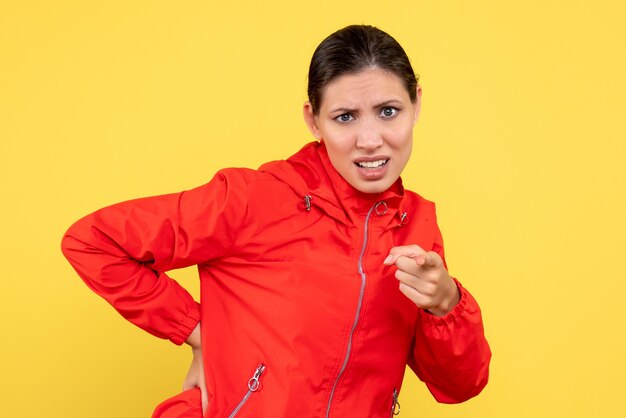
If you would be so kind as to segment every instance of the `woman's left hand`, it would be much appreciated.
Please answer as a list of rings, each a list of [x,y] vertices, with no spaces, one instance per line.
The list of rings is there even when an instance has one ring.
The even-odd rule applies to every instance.
[[[201,341],[201,330],[200,323],[198,323],[186,341],[187,344],[191,346],[193,358],[185,379],[183,383],[183,389],[184,391],[192,389],[196,387],[200,389],[201,394],[202,412],[205,413],[208,407],[208,397],[205,380]]]
[[[393,247],[384,261],[386,265],[396,265],[397,269],[395,276],[400,282],[399,290],[419,307],[427,310],[435,316],[443,316],[450,312],[458,303],[460,299],[459,291],[455,282],[448,273],[441,258],[437,253],[432,251],[428,252],[415,245]]]

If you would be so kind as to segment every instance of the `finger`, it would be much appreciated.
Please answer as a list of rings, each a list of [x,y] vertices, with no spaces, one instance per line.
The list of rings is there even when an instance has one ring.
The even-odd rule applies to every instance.
[[[405,272],[414,276],[419,276],[423,271],[422,267],[418,263],[417,265],[416,259],[410,258],[405,256],[401,256],[396,259],[395,264],[398,270]]]
[[[416,259],[416,263],[424,269],[435,269],[443,267],[443,262],[440,256],[436,252],[430,251],[431,252],[426,252],[420,255]]]
[[[200,387],[201,392],[201,396],[202,408],[203,415],[205,414],[207,409],[208,409],[208,397],[205,385],[203,383]]]
[[[410,245],[406,246],[397,246],[391,248],[388,255],[382,263],[386,265],[391,265],[395,263],[398,257],[402,256],[414,258],[426,252],[422,248],[417,245]]]
[[[399,283],[399,290],[409,299],[419,307],[423,309],[428,309],[432,307],[432,299],[420,293],[414,288],[403,283]]]
[[[411,287],[424,296],[432,298],[436,295],[437,289],[436,283],[432,282],[434,281],[424,280],[407,273],[400,270],[397,270],[395,274],[396,279],[400,282],[406,285]]]
[[[420,255],[417,259],[409,258],[404,256],[398,257],[395,264],[398,269],[404,272],[415,276],[421,280],[429,282],[435,282],[438,276],[432,274],[436,272],[436,268],[430,266],[429,261],[422,259],[425,255]],[[421,262],[424,263],[420,265],[420,258]]]

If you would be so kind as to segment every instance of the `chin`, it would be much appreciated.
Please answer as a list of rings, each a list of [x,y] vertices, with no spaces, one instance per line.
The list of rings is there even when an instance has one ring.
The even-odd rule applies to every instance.
[[[376,182],[366,183],[353,184],[352,186],[356,189],[363,193],[372,194],[376,194],[381,193],[387,190],[391,185],[388,185]]]

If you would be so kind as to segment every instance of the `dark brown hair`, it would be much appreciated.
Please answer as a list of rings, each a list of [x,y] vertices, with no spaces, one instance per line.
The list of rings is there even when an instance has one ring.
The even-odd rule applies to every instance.
[[[351,25],[335,32],[322,41],[315,51],[310,63],[308,79],[308,94],[314,115],[318,114],[323,95],[323,90],[331,81],[343,75],[356,73],[369,68],[378,68],[395,74],[402,80],[412,102],[416,101],[416,90],[418,79],[403,48],[395,39],[385,32],[375,27],[367,25]]]

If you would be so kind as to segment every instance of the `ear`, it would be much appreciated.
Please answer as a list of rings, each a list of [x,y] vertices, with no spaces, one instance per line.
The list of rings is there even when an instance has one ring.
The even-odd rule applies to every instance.
[[[317,125],[317,117],[314,115],[311,103],[308,101],[304,103],[303,110],[303,114],[304,120],[309,130],[312,134],[317,140],[321,140],[321,133]]]
[[[413,125],[415,125],[418,121],[421,109],[422,97],[422,89],[420,85],[418,84],[416,88],[416,101],[414,105],[414,109],[415,109]]]

